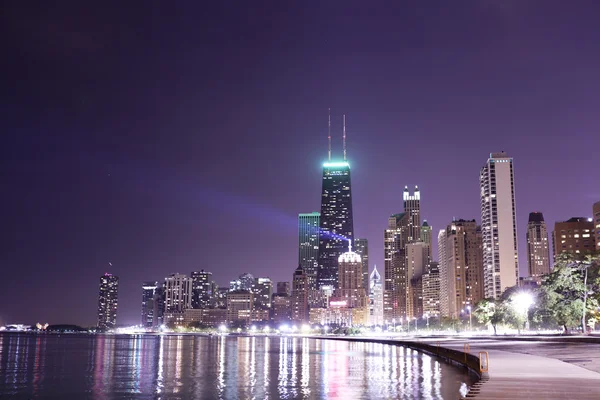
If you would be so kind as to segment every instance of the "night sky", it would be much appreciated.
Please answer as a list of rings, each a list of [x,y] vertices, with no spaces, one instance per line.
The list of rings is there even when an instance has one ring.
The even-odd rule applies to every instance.
[[[592,203],[599,200],[598,151],[600,143],[600,5],[597,1],[523,0],[428,2],[305,1],[289,2],[274,1],[162,2],[102,2],[97,9],[82,1],[29,7],[19,2],[5,3],[0,18],[2,34],[1,155],[2,169],[0,322],[95,324],[99,276],[108,271],[120,276],[118,324],[139,323],[142,280],[161,280],[170,273],[207,269],[222,286],[242,272],[289,281],[297,264],[297,213],[320,210],[321,164],[327,157],[327,110],[331,106],[334,155],[341,156],[341,114],[347,113],[348,152],[352,173],[355,236],[369,238],[371,263],[383,267],[383,235],[388,215],[402,211],[403,185],[420,186],[422,216],[433,226],[434,236],[455,217],[480,220],[479,171],[491,152],[505,150],[514,160],[521,275],[526,274],[525,228],[529,211],[542,211],[549,226],[573,216],[591,216]]]

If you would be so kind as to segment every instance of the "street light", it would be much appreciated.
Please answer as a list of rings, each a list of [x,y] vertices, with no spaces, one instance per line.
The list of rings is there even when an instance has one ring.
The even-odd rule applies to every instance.
[[[528,292],[523,291],[515,295],[513,301],[514,306],[518,312],[523,312],[526,318],[526,322],[525,329],[529,331],[529,327],[528,310],[529,308],[534,302],[533,296]]]
[[[424,316],[426,319],[426,324],[428,330],[429,328],[429,316],[427,312]]]

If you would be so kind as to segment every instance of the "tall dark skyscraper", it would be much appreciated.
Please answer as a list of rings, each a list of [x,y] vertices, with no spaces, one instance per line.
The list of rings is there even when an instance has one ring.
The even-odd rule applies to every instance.
[[[356,238],[353,243],[354,251],[361,256],[361,260],[363,268],[362,272],[363,276],[363,287],[368,288],[369,286],[369,262],[368,239]]]
[[[298,215],[298,233],[299,245],[298,262],[303,268],[308,278],[309,298],[309,304],[313,304],[317,298],[317,283],[316,283],[318,264],[320,215],[317,211],[310,213],[302,213]]]
[[[155,312],[155,303],[154,301],[158,285],[159,284],[155,281],[153,282],[144,282],[142,285],[142,296],[141,325],[144,327],[151,327],[156,324],[155,319],[154,310]]]
[[[107,273],[100,277],[98,308],[98,328],[104,330],[114,328],[116,323],[117,308],[118,302],[118,277]]]
[[[213,285],[212,280],[212,273],[202,270],[200,271],[195,271],[191,273],[192,285],[192,308],[196,309],[200,309],[209,308],[213,293],[212,292]]]

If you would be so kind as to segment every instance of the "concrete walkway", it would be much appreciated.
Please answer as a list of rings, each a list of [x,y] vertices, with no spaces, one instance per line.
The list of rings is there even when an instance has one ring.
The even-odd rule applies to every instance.
[[[558,359],[497,349],[513,345],[507,341],[463,338],[458,339],[444,338],[414,338],[406,337],[402,341],[412,341],[440,346],[462,351],[465,343],[470,343],[471,354],[477,354],[481,351],[487,351],[489,355],[489,380],[475,386],[469,394],[468,398],[483,399],[572,399],[583,400],[591,399],[600,400],[600,374],[570,363],[564,362]],[[534,343],[528,343],[530,347]]]

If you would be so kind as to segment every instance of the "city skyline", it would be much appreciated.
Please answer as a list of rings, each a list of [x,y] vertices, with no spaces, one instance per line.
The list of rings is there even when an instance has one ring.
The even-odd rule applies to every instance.
[[[7,205],[1,213],[10,237],[3,244],[2,265],[11,266],[11,285],[0,292],[0,304],[19,305],[0,308],[0,321],[31,323],[37,320],[94,325],[98,279],[105,271],[119,276],[119,307],[117,325],[140,322],[140,284],[183,271],[209,270],[221,287],[244,272],[288,282],[297,264],[297,213],[319,209],[321,166],[327,155],[327,110],[347,115],[348,149],[352,169],[354,237],[369,239],[369,264],[384,267],[381,233],[390,215],[402,209],[403,182],[416,183],[423,192],[422,215],[436,233],[455,217],[480,221],[479,172],[489,153],[504,150],[514,159],[516,210],[520,276],[527,276],[526,228],[529,212],[542,211],[549,228],[573,217],[592,217],[592,205],[600,199],[600,189],[579,171],[594,171],[594,160],[583,151],[593,146],[599,126],[592,116],[600,105],[595,74],[600,65],[595,43],[600,39],[592,12],[549,2],[544,7],[546,19],[533,18],[539,10],[535,5],[507,7],[468,5],[438,9],[424,4],[421,11],[360,6],[351,2],[343,9],[345,23],[330,20],[337,11],[329,6],[298,19],[285,11],[272,31],[245,36],[251,20],[271,21],[257,9],[232,10],[220,8],[206,10],[209,16],[226,15],[242,23],[225,25],[218,45],[205,43],[206,29],[193,16],[201,10],[188,10],[190,24],[179,24],[167,18],[157,23],[146,11],[123,6],[122,12],[139,15],[141,36],[165,33],[164,42],[144,41],[105,11],[89,13],[58,7],[43,18],[19,5],[12,5],[2,18],[18,43],[6,55],[12,59],[2,110],[9,138],[4,147],[7,178]],[[341,121],[332,118],[333,154],[341,154]],[[259,235],[247,235],[232,245],[232,227],[254,229]],[[360,33],[350,28],[363,15],[376,16],[375,22],[366,21]],[[301,39],[295,33],[308,23],[316,28]],[[558,190],[568,182],[571,196],[557,196]],[[101,29],[106,21],[117,32],[109,35]],[[45,39],[40,41],[31,28],[39,25]],[[382,35],[379,27],[388,26],[391,34]],[[27,284],[29,297],[18,296]],[[127,52],[123,46],[134,46],[139,52]],[[155,60],[174,60],[168,66]]]

